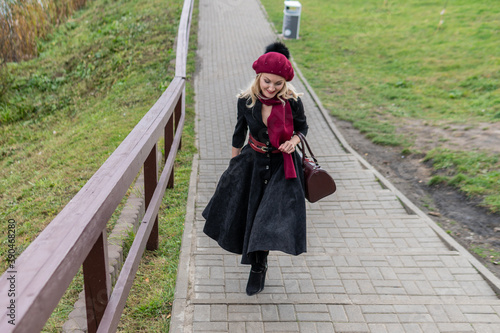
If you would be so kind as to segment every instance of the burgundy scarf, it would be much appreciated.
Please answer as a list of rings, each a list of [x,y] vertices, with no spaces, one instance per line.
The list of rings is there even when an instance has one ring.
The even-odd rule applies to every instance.
[[[258,98],[264,105],[271,105],[272,109],[267,121],[268,132],[270,141],[273,146],[277,148],[286,141],[291,139],[294,130],[293,123],[293,117],[290,104],[286,101],[285,105],[276,97],[269,99]],[[290,179],[297,178],[294,165],[292,155],[282,151],[284,162],[285,179]]]

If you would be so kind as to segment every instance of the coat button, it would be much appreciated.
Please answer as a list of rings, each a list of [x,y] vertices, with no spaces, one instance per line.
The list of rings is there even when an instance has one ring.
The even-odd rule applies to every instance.
[[[268,157],[270,157],[270,154],[268,153],[265,155]]]
[[[266,170],[269,169],[269,165],[266,165]]]
[[[269,145],[271,143],[268,141],[267,140],[266,145]]]
[[[264,180],[264,184],[267,184],[268,182],[268,180]]]

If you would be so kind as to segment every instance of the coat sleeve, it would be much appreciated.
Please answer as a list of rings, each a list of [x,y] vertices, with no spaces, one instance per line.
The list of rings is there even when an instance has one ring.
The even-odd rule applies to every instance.
[[[307,120],[305,115],[303,103],[299,97],[297,101],[294,101],[292,99],[290,104],[292,109],[293,116],[294,130],[296,132],[300,132],[305,136],[306,136],[308,131],[308,127]]]
[[[246,122],[245,113],[247,109],[246,104],[246,100],[239,98],[237,105],[237,120],[234,131],[232,141],[232,146],[236,148],[242,148],[244,144],[246,137],[248,129],[247,120]]]

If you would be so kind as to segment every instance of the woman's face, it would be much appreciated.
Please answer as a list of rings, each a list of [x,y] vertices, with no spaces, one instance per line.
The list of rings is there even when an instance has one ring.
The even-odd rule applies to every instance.
[[[261,90],[262,95],[267,98],[271,98],[275,97],[278,92],[282,89],[285,83],[285,79],[279,75],[268,73],[262,73],[259,82]]]

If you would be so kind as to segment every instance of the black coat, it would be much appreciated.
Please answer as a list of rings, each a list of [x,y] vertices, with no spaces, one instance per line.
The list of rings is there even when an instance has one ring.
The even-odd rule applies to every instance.
[[[296,255],[306,251],[306,215],[303,180],[300,156],[295,151],[293,155],[297,178],[293,179],[285,179],[282,153],[262,153],[254,151],[248,144],[242,148],[241,154],[231,159],[227,170],[222,174],[214,194],[201,216],[206,219],[204,231],[207,235],[217,241],[222,248],[233,253],[242,254],[242,263],[249,264],[248,253],[255,251],[277,250]],[[238,116],[232,141],[233,147],[239,148],[244,145],[248,129],[256,140],[270,145],[266,126],[262,120],[262,105],[259,100],[252,109],[247,108],[245,99],[238,99]],[[293,115],[294,131],[307,134],[308,127],[302,102],[299,98],[298,101],[289,100]]]

